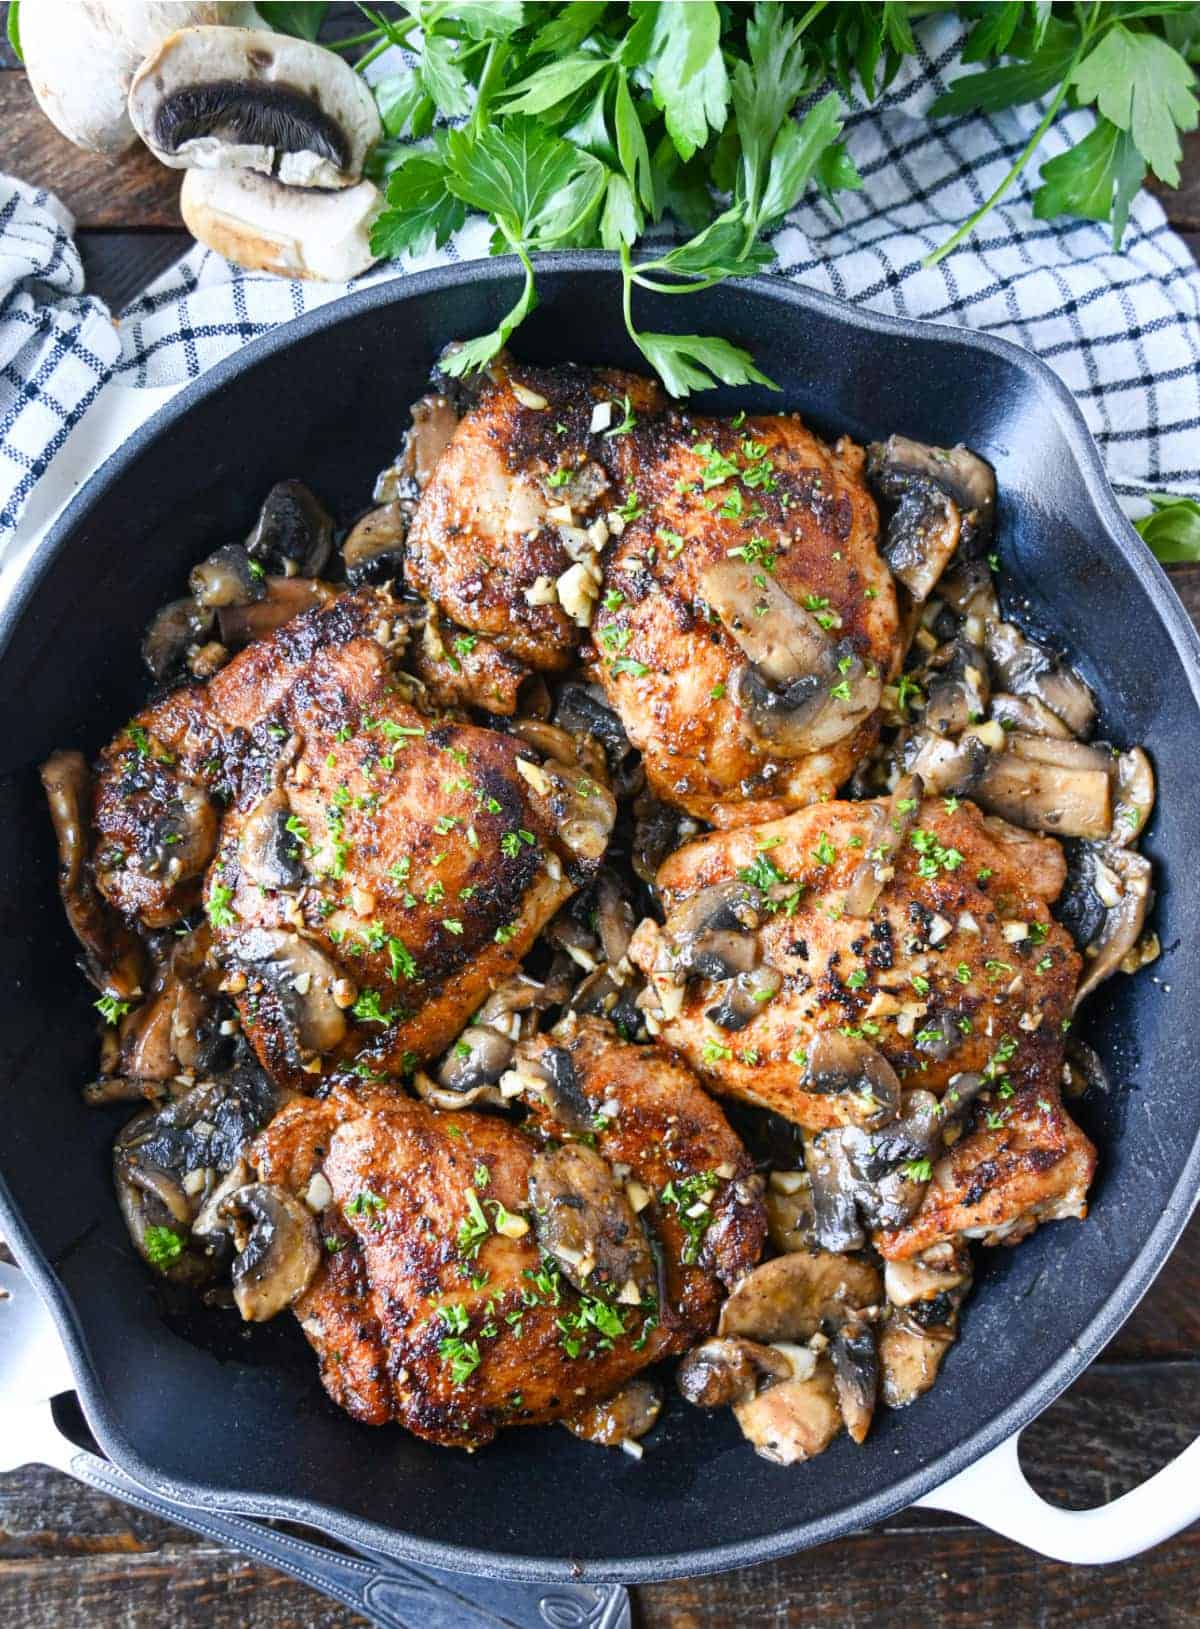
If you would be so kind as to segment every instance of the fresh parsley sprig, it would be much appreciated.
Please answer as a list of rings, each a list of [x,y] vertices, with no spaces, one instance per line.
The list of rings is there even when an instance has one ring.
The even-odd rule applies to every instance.
[[[842,141],[839,95],[879,99],[916,46],[911,24],[932,10],[951,9],[972,24],[960,57],[966,69],[930,109],[932,118],[967,119],[1045,100],[1042,117],[991,196],[929,256],[934,263],[958,248],[1033,162],[1053,119],[1064,106],[1094,109],[1095,125],[1077,146],[1042,165],[1033,207],[1041,219],[1067,214],[1110,222],[1119,247],[1133,199],[1148,173],[1171,187],[1179,182],[1180,136],[1198,123],[1192,64],[1200,55],[1200,5],[1168,0],[1005,0],[945,7],[880,0],[851,5],[763,0],[751,7],[704,0],[405,0],[401,6],[360,6],[366,28],[334,43],[365,67],[391,45],[403,45],[416,64],[373,85],[385,131],[369,172],[386,190],[386,206],[373,227],[372,246],[384,258],[441,247],[475,209],[493,221],[492,252],[517,254],[525,271],[521,294],[490,333],[468,343],[452,364],[457,371],[485,364],[536,305],[533,255],[541,250],[596,246],[620,252],[626,326],[645,358],[675,396],[720,382],[767,382],[747,352],[721,338],[639,330],[632,291],[680,295],[770,267],[775,256],[764,238],[812,186],[829,199],[861,183]],[[326,7],[267,2],[260,8],[275,27],[314,37]],[[688,235],[686,243],[660,250],[647,234],[668,221]]]

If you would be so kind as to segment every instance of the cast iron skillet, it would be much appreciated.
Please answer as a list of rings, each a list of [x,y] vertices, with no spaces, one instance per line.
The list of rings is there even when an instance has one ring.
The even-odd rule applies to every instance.
[[[84,1110],[77,1090],[95,1067],[94,1017],[55,893],[52,841],[33,767],[55,745],[98,748],[145,695],[136,646],[150,612],[180,591],[190,564],[215,545],[244,534],[268,486],[298,474],[345,518],[366,501],[374,474],[396,447],[432,359],[448,339],[490,328],[516,292],[512,261],[457,265],[363,291],[272,332],[188,387],[98,472],[52,531],[0,626],[0,693],[7,703],[0,790],[0,965],[5,993],[0,1227],[50,1302],[70,1351],[85,1411],[102,1448],[132,1475],[180,1499],[305,1521],[398,1558],[517,1578],[586,1576],[636,1581],[753,1563],[829,1539],[895,1512],[990,1449],[1047,1405],[1096,1355],[1144,1293],[1180,1232],[1200,1188],[1200,994],[1197,763],[1200,759],[1200,644],[1166,580],[1117,508],[1084,425],[1066,390],[1038,360],[999,340],[870,315],[773,279],[733,284],[643,310],[645,327],[685,326],[745,343],[784,389],[720,393],[715,405],[797,409],[820,431],[865,439],[896,430],[939,444],[964,439],[996,465],[1008,603],[1066,639],[1102,698],[1104,728],[1118,743],[1145,742],[1156,761],[1160,800],[1146,849],[1157,865],[1162,960],[1136,978],[1107,984],[1087,1013],[1086,1032],[1108,1062],[1114,1090],[1078,1110],[1103,1153],[1090,1221],[1047,1226],[1017,1251],[991,1251],[938,1386],[905,1412],[882,1410],[865,1449],[843,1437],[814,1464],[786,1471],[753,1456],[729,1417],[672,1405],[642,1463],[581,1444],[560,1429],[515,1430],[476,1456],[432,1448],[398,1430],[358,1427],[328,1403],[293,1320],[250,1331],[166,1301],[130,1248],[111,1193],[107,1150],[127,1111]],[[547,256],[538,274],[543,305],[519,333],[519,354],[541,361],[639,362],[622,330],[610,256]]]

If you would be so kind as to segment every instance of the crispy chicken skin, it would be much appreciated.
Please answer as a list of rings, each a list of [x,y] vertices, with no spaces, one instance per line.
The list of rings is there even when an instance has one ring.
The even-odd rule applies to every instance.
[[[324,1101],[296,1100],[258,1137],[250,1156],[262,1179],[302,1194],[321,1169],[333,1194],[319,1225],[327,1245],[317,1278],[294,1308],[319,1356],[325,1385],[336,1402],[366,1424],[396,1420],[426,1440],[466,1448],[486,1443],[502,1426],[553,1421],[611,1394],[646,1365],[685,1349],[715,1323],[723,1282],[732,1282],[756,1261],[766,1227],[747,1156],[717,1110],[683,1069],[655,1050],[627,1047],[593,1026],[578,1038],[579,1077],[588,1105],[619,1104],[613,1131],[596,1133],[597,1152],[606,1160],[622,1160],[656,1197],[641,1214],[663,1251],[662,1292],[639,1303],[581,1296],[539,1251],[528,1189],[541,1139],[497,1116],[475,1112],[441,1113],[394,1093],[335,1088]],[[710,1173],[716,1164],[735,1170],[735,1180],[713,1177],[712,1223],[695,1264],[684,1264],[686,1237],[671,1206],[656,1195],[668,1178]]]
[[[989,1125],[985,1116],[976,1115],[974,1127],[934,1164],[932,1179],[919,1209],[905,1226],[879,1235],[875,1242],[885,1258],[900,1259],[916,1255],[941,1240],[961,1237],[980,1238],[986,1244],[1016,1244],[1044,1221],[1086,1217],[1086,1196],[1097,1162],[1095,1147],[1064,1110],[1056,1084],[1019,1089],[1002,1107],[1002,1124]]]
[[[544,368],[504,362],[464,416],[425,489],[407,541],[405,579],[410,588],[434,603],[445,617],[470,633],[484,635],[532,669],[557,672],[568,665],[580,640],[580,629],[554,597],[533,604],[528,596],[542,577],[551,585],[573,564],[559,529],[564,522],[582,528],[620,502],[624,439],[589,430],[597,403],[613,403],[612,428],[622,423],[625,397],[640,419],[661,410],[663,399],[657,383],[612,369]],[[570,520],[552,518],[547,511],[571,509]]]
[[[702,978],[683,987],[681,1010],[661,1024],[662,1040],[682,1053],[710,1089],[767,1108],[814,1131],[845,1121],[843,1100],[806,1089],[806,1049],[819,1028],[857,1027],[887,1058],[905,1085],[940,1092],[959,1071],[983,1071],[1003,1044],[1011,1079],[1054,1085],[1061,1065],[1062,1027],[1078,980],[1080,961],[1071,939],[1047,911],[1066,878],[1060,845],[987,819],[969,802],[948,813],[944,799],[927,799],[917,815],[924,854],[909,840],[896,855],[895,870],[867,920],[840,914],[846,890],[871,838],[871,802],[835,802],[802,810],[774,823],[710,835],[685,846],[663,864],[657,877],[667,915],[700,890],[744,874],[769,883],[777,896],[759,931],[762,961],[783,976],[781,988],[741,1029],[726,1032],[705,1016],[721,994],[716,984]],[[665,991],[671,986],[668,933],[645,920],[631,943],[629,957]],[[931,1045],[928,1033],[948,1018],[949,1049]],[[1029,935],[1015,944],[1004,936],[1005,923],[1029,923]]]
[[[733,674],[746,660],[735,641],[702,604],[700,578],[707,568],[738,555],[760,565],[789,597],[818,610],[830,632],[891,678],[902,659],[895,591],[890,573],[878,553],[879,515],[863,480],[864,451],[845,438],[828,448],[793,415],[750,418],[740,424],[672,415],[638,430],[631,439],[626,477],[640,511],[606,555],[602,602],[593,623],[597,672],[633,743],[643,752],[649,784],[660,798],[718,826],[767,819],[834,793],[872,744],[878,729],[874,719],[822,750],[792,759],[754,738],[734,698]],[[725,459],[737,465],[740,474],[720,480]]]

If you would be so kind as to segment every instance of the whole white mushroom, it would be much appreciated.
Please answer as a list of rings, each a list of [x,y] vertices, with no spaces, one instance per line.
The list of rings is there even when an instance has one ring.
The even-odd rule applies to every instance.
[[[100,0],[25,0],[20,11],[21,49],[28,78],[42,110],[59,131],[77,147],[112,157],[128,149],[137,139],[127,108],[128,90],[140,62],[169,34],[183,26],[221,24],[252,26],[260,21],[253,5],[226,0]]]

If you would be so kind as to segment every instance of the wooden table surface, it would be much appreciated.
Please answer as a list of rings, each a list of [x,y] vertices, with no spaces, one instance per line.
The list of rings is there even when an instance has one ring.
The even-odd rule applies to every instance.
[[[1059,1566],[954,1518],[913,1512],[792,1559],[715,1577],[637,1589],[633,1616],[646,1629],[746,1629],[879,1624],[896,1618],[954,1628],[1065,1624],[1144,1629],[1200,1623],[1200,1525],[1131,1563],[1100,1571]],[[34,1629],[286,1629],[330,1629],[362,1621],[302,1586],[42,1468],[0,1476],[0,1624]],[[1137,1485],[1181,1451],[1200,1430],[1200,1225],[1196,1219],[1142,1305],[1098,1361],[1024,1436],[1026,1472],[1043,1496],[1078,1509],[1103,1502]],[[24,76],[0,47],[0,170],[53,189],[74,213],[90,288],[117,309],[188,247],[177,208],[178,177],[143,152],[113,165],[70,148],[41,117]],[[1171,219],[1200,256],[1200,141],[1190,140],[1183,189],[1164,198]],[[1174,581],[1200,626],[1199,567],[1177,569]]]

